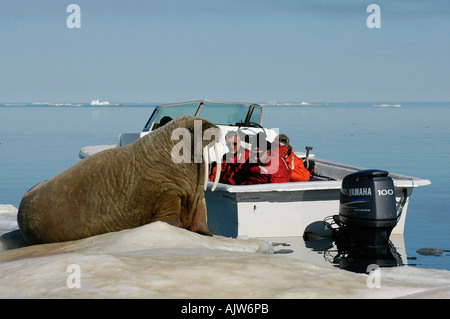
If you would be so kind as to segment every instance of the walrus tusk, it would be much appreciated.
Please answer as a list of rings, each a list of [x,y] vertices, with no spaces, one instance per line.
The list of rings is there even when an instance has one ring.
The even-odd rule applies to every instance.
[[[209,153],[208,148],[207,146],[203,148],[203,152],[204,170],[204,191],[206,191],[209,178]]]
[[[214,191],[216,188],[220,178],[221,172],[221,156],[220,151],[218,147],[218,143],[215,143],[214,146],[215,153],[217,166],[216,170],[216,174],[213,186],[212,185],[211,191]]]
[[[214,148],[216,159],[216,173],[213,185],[211,189],[211,192],[215,190],[219,181],[221,173],[221,162],[220,151],[217,143],[214,144]],[[209,168],[208,170],[209,164],[209,151],[208,147],[204,147],[203,150],[203,159],[205,164],[204,167],[204,171],[205,175],[204,180],[204,191],[206,191],[208,182],[209,180]]]

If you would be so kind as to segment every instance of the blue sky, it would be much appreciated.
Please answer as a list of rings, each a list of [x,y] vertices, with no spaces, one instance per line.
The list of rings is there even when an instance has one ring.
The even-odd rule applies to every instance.
[[[203,99],[242,101],[379,101],[386,102],[409,101],[450,101],[450,0],[360,0],[258,0],[132,0],[128,1],[106,0],[0,0],[0,102],[89,102],[92,98],[113,102],[170,102]],[[81,10],[81,29],[68,29],[66,7],[71,3],[78,4]],[[366,7],[372,3],[379,4],[381,11],[381,28],[368,28]]]

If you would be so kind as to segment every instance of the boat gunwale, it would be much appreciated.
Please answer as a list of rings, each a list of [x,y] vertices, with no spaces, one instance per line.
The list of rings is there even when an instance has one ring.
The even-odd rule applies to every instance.
[[[269,192],[289,192],[308,191],[331,190],[337,190],[341,188],[342,183],[342,179],[335,179],[333,180],[320,180],[301,182],[275,183],[248,185],[234,185],[219,183],[215,191],[219,191],[231,193],[246,193]],[[393,180],[395,188],[413,188],[423,186],[430,185],[431,181],[426,179],[393,173],[389,173],[389,175]],[[341,169],[356,171],[364,170],[365,168],[356,167],[321,159],[313,159],[317,163],[323,163]],[[208,189],[210,190],[213,184],[212,182],[208,182]]]

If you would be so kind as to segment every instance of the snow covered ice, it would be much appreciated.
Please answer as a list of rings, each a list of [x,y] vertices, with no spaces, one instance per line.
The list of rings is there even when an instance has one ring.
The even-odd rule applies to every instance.
[[[335,268],[322,266],[287,255],[274,255],[271,242],[254,239],[235,239],[218,236],[210,237],[201,235],[160,222],[156,222],[138,228],[105,234],[71,242],[41,245],[8,250],[0,245],[0,298],[399,298],[450,298],[450,272],[444,270],[424,269],[409,267],[381,268],[380,279],[380,288],[368,288],[368,274],[359,274]],[[17,226],[13,222],[17,211],[12,205],[0,205],[0,225]],[[78,286],[71,285],[74,274],[78,275]]]

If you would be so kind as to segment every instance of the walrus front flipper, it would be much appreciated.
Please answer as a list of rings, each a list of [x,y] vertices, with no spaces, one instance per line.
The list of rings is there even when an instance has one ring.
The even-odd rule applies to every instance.
[[[15,230],[5,233],[0,236],[0,247],[1,247],[0,251],[21,248],[29,245],[23,236],[20,230]]]

